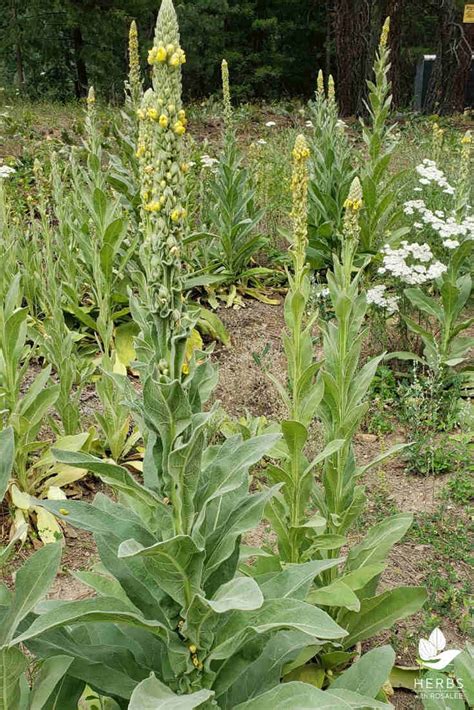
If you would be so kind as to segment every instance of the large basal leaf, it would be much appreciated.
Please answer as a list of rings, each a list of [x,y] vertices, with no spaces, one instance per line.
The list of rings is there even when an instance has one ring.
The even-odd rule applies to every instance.
[[[228,439],[213,452],[213,459],[202,471],[199,490],[196,495],[196,509],[200,511],[201,518],[205,511],[205,507],[210,501],[231,491],[243,483],[246,472],[250,467],[258,462],[274,445],[281,437],[277,434],[267,434],[254,437],[244,441],[241,436],[235,436]]]
[[[391,647],[387,645],[373,649],[365,654],[339,676],[331,685],[331,689],[343,689],[355,692],[368,697],[375,698],[384,684],[388,679],[395,660],[395,653]]]
[[[232,710],[237,704],[259,695],[278,684],[283,674],[283,668],[298,658],[303,650],[308,649],[308,638],[305,633],[294,631],[285,630],[276,633],[267,641],[259,637],[253,642],[244,646],[241,652],[233,656],[219,666],[213,686],[219,706],[226,710]],[[306,661],[317,652],[319,646],[311,646]]]
[[[35,500],[35,504],[43,507],[65,522],[84,530],[91,532],[95,535],[112,535],[125,539],[132,538],[144,545],[151,545],[155,540],[149,531],[139,523],[137,516],[129,509],[124,516],[125,509],[110,500],[107,506],[107,510],[104,510],[101,501],[105,501],[105,496],[98,494],[92,505],[82,501],[69,500],[65,501],[43,500]]]
[[[457,656],[454,660],[454,670],[456,678],[461,680],[462,685],[462,690],[467,702],[470,707],[474,707],[474,647],[468,644],[467,649],[462,653]]]
[[[0,649],[0,710],[17,710],[20,695],[19,682],[22,673],[26,670],[28,663],[24,655],[16,648]]]
[[[459,689],[453,684],[453,680],[446,674],[431,670],[423,676],[422,702],[424,710],[465,710],[466,706]]]
[[[343,562],[345,558],[336,558],[327,560],[315,560],[300,564],[288,564],[283,571],[270,575],[265,575],[265,581],[261,582],[260,587],[263,594],[266,599],[280,599],[289,597],[304,600],[311,585],[316,577],[324,571],[332,568]]]
[[[178,696],[152,674],[151,673],[150,677],[141,682],[135,689],[131,697],[128,710],[192,710],[198,707],[203,703],[213,697],[214,693],[209,690],[202,690],[186,695],[182,695]]]
[[[15,452],[13,427],[9,427],[0,432],[0,503],[3,501],[8,485],[12,470]]]
[[[346,708],[351,708],[351,710],[366,710],[393,709],[392,705],[359,694],[345,689],[330,689],[325,692],[333,698],[334,707],[338,707],[337,703],[344,703],[346,704],[340,706]]]
[[[176,442],[168,456],[168,473],[170,477],[171,496],[175,517],[181,521],[181,530],[190,534],[194,517],[195,505],[195,499],[199,484],[201,472],[201,459],[205,441],[205,432],[209,416],[195,415],[193,419],[193,430],[189,440],[184,443]],[[199,424],[195,423],[199,416]]]
[[[162,500],[153,490],[142,485],[135,479],[125,467],[103,461],[91,455],[78,452],[59,451],[55,449],[54,453],[58,461],[77,468],[87,470],[97,474],[104,483],[112,488],[118,493],[126,497],[132,506],[136,502],[142,511],[147,512],[152,517],[156,517],[156,508],[160,509],[162,516],[170,517],[170,508],[164,504]]]
[[[269,499],[274,495],[278,487],[274,487],[260,493],[245,497],[237,507],[229,513],[225,520],[220,524],[216,522],[213,527],[215,531],[206,541],[206,559],[205,576],[207,581],[220,565],[232,555],[238,537],[249,530],[255,528],[262,518],[264,508]],[[218,507],[222,509],[223,505]]]
[[[134,540],[128,540],[120,544],[118,551],[118,558],[152,558],[154,567],[150,567],[150,573],[155,576],[156,584],[178,603],[183,606],[187,606],[194,595],[199,592],[201,584],[201,578],[205,553],[197,547],[191,536],[181,535],[145,548]]]
[[[312,590],[307,597],[307,602],[315,605],[324,606],[343,607],[355,611],[359,611],[360,607],[360,601],[355,592],[343,582],[342,579],[338,579],[329,585],[318,589]]]
[[[70,656],[73,660],[67,675],[97,688],[102,694],[129,699],[137,683],[144,679],[148,673],[146,658],[153,656],[156,663],[155,639],[150,633],[144,633],[147,643],[147,657],[139,657],[140,666],[135,659],[136,647],[131,627],[119,627],[112,624],[93,625],[89,626],[79,624],[68,629],[60,628],[43,634],[27,643],[28,648],[37,656],[42,658],[55,656],[59,653]],[[62,685],[69,686],[66,680]],[[56,710],[63,709],[60,704]],[[72,710],[77,710],[75,705]],[[97,641],[100,645],[94,645]],[[63,693],[57,694],[62,697]]]
[[[54,691],[73,661],[72,657],[62,655],[49,658],[42,662],[38,675],[35,677],[34,686],[30,699],[29,710],[43,710]]]
[[[56,543],[45,546],[32,555],[17,572],[15,583],[15,590],[8,613],[2,622],[0,633],[0,643],[8,642],[13,636],[20,622],[31,612],[34,607],[46,594],[55,577],[61,558],[61,545]]]
[[[97,548],[102,562],[107,570],[120,584],[128,598],[143,614],[147,618],[155,619],[168,626],[169,621],[161,606],[166,594],[156,585],[156,580],[150,569],[152,565],[144,558],[118,558],[117,553],[121,540],[110,536],[96,536]],[[112,596],[116,596],[113,592]]]
[[[224,659],[232,655],[249,638],[256,634],[260,634],[281,629],[290,629],[303,632],[314,639],[340,639],[347,633],[332,620],[330,616],[323,611],[304,602],[294,599],[266,600],[261,608],[254,613],[236,612],[232,613],[226,623],[221,626],[216,633],[215,644],[209,660],[218,659]]]
[[[346,567],[347,571],[351,571],[367,565],[376,563],[383,562],[394,544],[403,538],[413,521],[413,515],[410,513],[402,513],[393,516],[372,527],[364,539],[358,544],[351,548],[347,558]]]
[[[260,608],[263,604],[264,598],[260,588],[253,578],[247,577],[236,577],[220,587],[214,595],[212,599],[207,602],[210,608],[216,613],[221,614],[231,610],[252,611]]]
[[[413,614],[420,610],[427,598],[426,591],[420,587],[402,587],[395,589],[389,590],[378,596],[362,600],[360,611],[347,613],[341,622],[350,634],[343,641],[344,648],[348,649],[358,642],[363,641],[392,626],[395,622]]]
[[[135,613],[131,612],[129,606],[114,598],[102,597],[70,602],[61,603],[37,618],[30,627],[12,642],[16,644],[36,637],[47,631],[60,627],[78,623],[91,622],[107,622],[135,626],[155,634],[165,640],[169,639],[168,629],[160,622],[146,619]]]
[[[339,710],[348,710],[352,708],[368,709],[367,708],[388,709],[393,706],[357,695],[348,691],[336,691],[332,693],[328,691],[323,691],[309,684],[298,682],[289,682],[278,686],[258,697],[238,705],[232,710]]]

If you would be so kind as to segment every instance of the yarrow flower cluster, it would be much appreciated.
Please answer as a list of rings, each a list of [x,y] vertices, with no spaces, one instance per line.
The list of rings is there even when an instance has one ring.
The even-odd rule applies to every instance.
[[[201,165],[206,168],[211,168],[211,169],[219,162],[217,158],[213,158],[211,157],[207,154],[203,154],[200,158]]]
[[[448,182],[446,177],[442,171],[437,167],[435,162],[426,158],[422,163],[416,167],[417,173],[421,176],[419,179],[420,184],[427,185],[434,183],[440,187],[446,195],[454,195],[455,192],[453,187]]]
[[[437,232],[443,241],[443,245],[449,249],[454,249],[458,247],[461,239],[470,238],[474,238],[474,216],[468,216],[459,223],[453,215],[447,216],[445,211],[439,210],[431,211],[422,199],[406,201],[403,208],[406,215],[410,215],[418,214],[422,222],[414,222],[414,228],[420,229],[427,225]]]
[[[385,309],[391,314],[398,311],[398,302],[399,298],[396,296],[387,296],[386,291],[387,287],[384,285],[377,285],[367,291],[366,296],[367,303],[376,305]]]
[[[0,179],[4,179],[9,177],[17,171],[12,167],[6,165],[2,165],[1,167],[0,165]]]
[[[393,249],[387,245],[381,250],[384,255],[382,267],[378,269],[378,274],[389,274],[394,277],[400,279],[410,285],[419,285],[440,277],[448,268],[439,261],[435,260],[429,245],[425,244],[414,243],[410,244],[406,241],[402,241],[400,248]]]

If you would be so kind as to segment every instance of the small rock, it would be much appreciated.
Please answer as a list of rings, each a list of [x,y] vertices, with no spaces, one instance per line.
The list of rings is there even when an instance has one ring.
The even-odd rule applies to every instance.
[[[378,438],[377,435],[373,434],[360,434],[357,438],[361,441],[371,443],[376,442]]]

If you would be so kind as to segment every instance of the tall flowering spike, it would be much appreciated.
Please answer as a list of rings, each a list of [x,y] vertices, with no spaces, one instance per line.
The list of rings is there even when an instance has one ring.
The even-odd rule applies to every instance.
[[[472,174],[471,161],[472,136],[471,131],[468,130],[461,139],[461,150],[458,182],[456,192],[456,209],[458,220],[460,221],[467,216],[471,199]]]
[[[168,335],[162,338],[162,343],[182,332],[182,314],[183,306],[180,253],[186,218],[184,180],[187,165],[182,161],[182,137],[186,131],[187,121],[181,98],[181,66],[185,60],[185,55],[180,46],[179,30],[175,11],[171,0],[163,0],[157,19],[154,47],[150,50],[148,59],[153,68],[153,87],[144,94],[141,106],[137,113],[140,120],[137,154],[140,168],[144,241],[143,254],[153,311],[161,320]],[[176,373],[179,369],[176,363],[169,362],[169,371]]]
[[[92,85],[89,89],[88,94],[86,101],[88,105],[89,106],[94,106],[96,101],[95,92],[94,88]]]
[[[358,241],[360,229],[359,224],[359,214],[363,204],[363,196],[362,187],[359,178],[355,177],[351,184],[348,196],[344,204],[345,211],[344,220],[344,234],[347,239],[357,242]]]
[[[230,128],[232,121],[232,109],[230,91],[229,70],[227,61],[223,58],[221,66],[222,83],[223,97],[224,119],[226,129]]]
[[[461,150],[460,173],[460,177],[461,181],[469,180],[470,174],[471,152],[472,143],[473,141],[471,131],[467,130],[461,140]]]
[[[335,104],[336,100],[335,83],[332,74],[330,74],[328,78],[328,99],[331,103]]]
[[[136,22],[133,20],[130,25],[128,50],[129,54],[129,88],[133,106],[137,106],[142,95],[142,88],[140,66],[139,54],[138,35]]]
[[[317,80],[317,96],[322,100],[325,96],[325,92],[324,75],[322,70],[320,69],[318,73]]]
[[[387,47],[390,29],[390,17],[387,17],[382,28],[379,44],[379,52],[382,53]]]
[[[443,146],[444,140],[444,135],[445,131],[441,128],[437,122],[433,123],[432,132],[433,156],[434,161],[438,162],[440,157]]]
[[[308,167],[308,160],[310,153],[305,137],[301,134],[296,137],[294,148],[292,152],[293,160],[293,169],[291,185],[292,193],[292,212],[291,214],[293,222],[293,252],[295,268],[295,279],[298,283],[303,276],[306,257],[306,249],[308,244],[307,221],[308,181],[309,174]]]

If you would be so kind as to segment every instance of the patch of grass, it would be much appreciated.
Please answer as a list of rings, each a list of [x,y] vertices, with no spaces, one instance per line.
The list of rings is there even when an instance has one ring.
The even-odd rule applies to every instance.
[[[461,505],[467,505],[474,500],[474,481],[472,472],[464,470],[460,470],[452,477],[443,490],[443,496]]]
[[[423,581],[428,593],[428,599],[424,610],[426,627],[433,628],[448,618],[458,626],[459,631],[466,632],[469,626],[469,597],[472,593],[472,585],[466,570],[472,551],[472,542],[468,519],[459,514],[459,510],[450,509],[443,505],[431,514],[422,514],[417,517],[409,534],[412,540],[420,544],[432,546],[432,551],[427,551],[423,567],[424,576]]]

